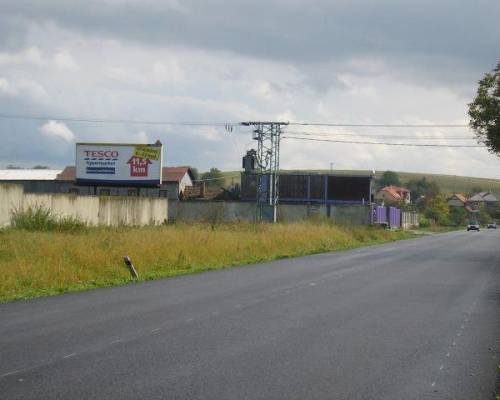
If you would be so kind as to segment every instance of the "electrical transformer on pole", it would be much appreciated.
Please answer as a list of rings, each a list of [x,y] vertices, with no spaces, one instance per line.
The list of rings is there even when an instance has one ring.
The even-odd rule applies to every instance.
[[[257,164],[256,173],[256,192],[257,220],[260,221],[263,219],[264,209],[266,205],[271,206],[273,214],[272,221],[277,223],[277,211],[279,200],[279,181],[280,159],[280,142],[282,130],[282,126],[288,125],[288,122],[259,122],[251,121],[242,123],[243,126],[250,126],[254,128],[253,133],[253,139],[257,141],[257,145],[256,160]]]

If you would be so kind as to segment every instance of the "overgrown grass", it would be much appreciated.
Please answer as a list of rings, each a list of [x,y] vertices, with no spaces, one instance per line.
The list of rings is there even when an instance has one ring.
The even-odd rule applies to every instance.
[[[11,221],[14,228],[32,231],[48,231],[71,232],[81,231],[86,228],[86,224],[72,217],[58,217],[52,213],[52,211],[41,206],[34,205],[25,209],[14,210]]]
[[[179,224],[157,227],[131,228],[87,228],[82,231],[74,230],[67,232],[44,230],[8,229],[0,232],[0,302],[126,283],[132,280],[123,263],[123,255],[129,255],[137,268],[141,280],[156,279],[262,261],[344,249],[407,238],[412,235],[404,232],[393,232],[373,227],[340,227],[325,223],[263,224],[234,223],[211,226],[207,224]]]

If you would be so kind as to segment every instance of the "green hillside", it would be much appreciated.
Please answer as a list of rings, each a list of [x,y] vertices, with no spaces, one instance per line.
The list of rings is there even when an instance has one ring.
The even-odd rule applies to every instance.
[[[433,174],[401,172],[397,172],[403,184],[412,179],[420,179],[424,177],[431,181],[435,181],[440,187],[442,192],[447,193],[457,192],[466,194],[471,192],[477,188],[486,191],[491,191],[500,194],[500,179],[493,179],[473,177]],[[240,183],[240,171],[225,171],[223,174],[225,178],[224,185],[229,187],[233,183]],[[362,174],[368,174],[372,171],[364,170],[334,170],[335,174],[351,175]],[[325,173],[329,173],[329,170],[309,170],[308,172]],[[376,171],[376,178],[380,178],[384,171]],[[299,171],[286,170],[283,172],[307,172],[305,170]]]

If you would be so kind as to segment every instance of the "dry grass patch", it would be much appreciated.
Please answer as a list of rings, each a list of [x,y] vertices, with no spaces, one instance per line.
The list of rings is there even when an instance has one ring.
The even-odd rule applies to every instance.
[[[183,274],[288,257],[345,249],[411,237],[406,232],[391,232],[373,227],[341,227],[326,223],[262,224],[235,223],[213,226],[206,224],[180,224],[158,227],[130,228],[88,228],[78,232],[29,231],[18,229],[0,230],[0,302],[125,283],[132,281],[123,263],[123,255],[130,255],[142,280],[170,277]]]

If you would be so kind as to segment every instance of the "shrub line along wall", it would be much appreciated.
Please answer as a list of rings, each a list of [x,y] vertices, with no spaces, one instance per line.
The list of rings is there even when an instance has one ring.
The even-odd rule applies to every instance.
[[[14,210],[24,210],[30,207],[41,207],[50,211],[58,217],[70,217],[75,218],[90,225],[128,225],[135,226],[162,223],[168,219],[168,202],[167,198],[129,197],[113,196],[109,197],[95,196],[80,196],[72,194],[50,194],[24,193],[23,186],[14,184],[0,184],[0,227],[10,225]]]

